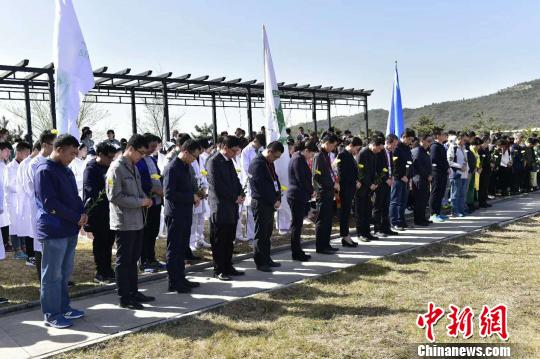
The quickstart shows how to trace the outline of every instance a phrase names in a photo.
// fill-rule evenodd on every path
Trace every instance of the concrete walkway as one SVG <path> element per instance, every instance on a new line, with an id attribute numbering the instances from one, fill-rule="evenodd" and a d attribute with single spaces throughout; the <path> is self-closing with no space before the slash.
<path id="1" fill-rule="evenodd" d="M 158 299 L 150 305 L 145 305 L 145 310 L 135 311 L 119 308 L 116 293 L 110 292 L 94 296 L 77 299 L 72 302 L 73 307 L 85 310 L 87 315 L 84 319 L 76 320 L 73 327 L 62 330 L 47 328 L 42 324 L 42 316 L 39 308 L 8 314 L 0 317 L 0 358 L 22 358 L 46 356 L 98 342 L 115 336 L 122 335 L 187 315 L 191 315 L 253 294 L 274 289 L 310 278 L 351 266 L 371 259 L 403 252 L 424 245 L 462 235 L 491 225 L 498 224 L 535 213 L 540 211 L 540 193 L 536 192 L 496 203 L 492 208 L 478 211 L 473 215 L 463 218 L 452 218 L 447 222 L 433 225 L 426 229 L 415 228 L 402 233 L 398 236 L 390 237 L 374 242 L 362 243 L 356 248 L 341 248 L 337 255 L 320 255 L 315 253 L 313 245 L 307 248 L 307 252 L 313 255 L 311 262 L 299 263 L 291 260 L 289 251 L 277 253 L 272 257 L 283 265 L 271 274 L 256 271 L 252 259 L 239 262 L 236 267 L 246 271 L 246 275 L 230 282 L 221 282 L 213 278 L 211 269 L 189 274 L 189 278 L 203 283 L 191 294 L 167 293 L 167 278 L 141 284 L 141 291 Z M 341 247 L 337 239 L 334 244 Z"/>

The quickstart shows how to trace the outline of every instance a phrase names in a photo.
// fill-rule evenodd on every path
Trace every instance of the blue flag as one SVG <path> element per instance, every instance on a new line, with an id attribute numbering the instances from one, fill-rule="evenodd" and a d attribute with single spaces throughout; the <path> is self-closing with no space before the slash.
<path id="1" fill-rule="evenodd" d="M 386 134 L 392 133 L 399 137 L 403 133 L 404 129 L 404 125 L 402 105 L 401 96 L 397 66 L 397 62 L 396 61 L 395 70 L 395 75 L 392 94 L 392 100 L 388 118 Z"/>

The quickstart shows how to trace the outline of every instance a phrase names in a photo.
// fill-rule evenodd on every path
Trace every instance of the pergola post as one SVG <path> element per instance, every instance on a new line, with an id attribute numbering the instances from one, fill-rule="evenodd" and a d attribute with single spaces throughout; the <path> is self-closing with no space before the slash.
<path id="1" fill-rule="evenodd" d="M 26 115 L 26 119 L 28 138 L 29 139 L 27 139 L 31 145 L 33 141 L 32 136 L 32 131 L 31 112 L 31 108 L 30 97 L 29 86 L 28 82 L 25 82 L 24 85 L 25 105 Z"/>
<path id="2" fill-rule="evenodd" d="M 251 140 L 253 140 L 252 135 L 253 130 L 252 117 L 252 109 L 251 96 L 251 92 L 249 88 L 248 87 L 246 96 L 247 108 L 248 130 L 248 135 L 247 137 Z"/>
<path id="3" fill-rule="evenodd" d="M 48 72 L 49 82 L 50 107 L 51 112 L 52 126 L 55 130 L 57 126 L 55 99 L 55 85 L 54 74 L 54 70 L 53 68 Z"/>
<path id="4" fill-rule="evenodd" d="M 130 92 L 131 96 L 131 106 L 132 134 L 136 134 L 137 132 L 137 126 L 136 111 L 135 94 L 135 90 L 133 89 L 132 88 Z"/>
<path id="5" fill-rule="evenodd" d="M 169 112 L 168 99 L 167 88 L 167 84 L 164 80 L 163 85 L 163 115 L 164 125 L 165 137 L 166 141 L 170 141 L 170 127 Z"/>
<path id="6" fill-rule="evenodd" d="M 368 109 L 367 96 L 365 96 L 364 99 L 363 107 L 364 111 L 364 118 L 365 124 L 366 138 L 370 137 L 369 136 L 368 131 L 369 131 L 368 114 Z"/>
<path id="7" fill-rule="evenodd" d="M 331 114 L 331 110 L 330 106 L 331 102 L 329 98 L 327 101 L 327 114 L 328 124 L 328 128 L 329 130 L 332 126 Z"/>
<path id="8" fill-rule="evenodd" d="M 217 120 L 216 101 L 215 94 L 212 94 L 212 114 L 213 134 L 213 139 L 215 144 L 217 144 L 218 137 L 217 126 Z"/>
<path id="9" fill-rule="evenodd" d="M 316 102 L 316 95 L 317 94 L 313 93 L 312 102 L 312 117 L 314 128 L 315 133 L 318 137 L 317 121 Z"/>

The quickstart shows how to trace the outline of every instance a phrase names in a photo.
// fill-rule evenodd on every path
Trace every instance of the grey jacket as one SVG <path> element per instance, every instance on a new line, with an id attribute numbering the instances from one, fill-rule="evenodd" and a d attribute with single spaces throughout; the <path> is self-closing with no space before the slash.
<path id="1" fill-rule="evenodd" d="M 143 201 L 146 197 L 141 186 L 141 180 L 139 172 L 136 166 L 132 165 L 126 157 L 122 156 L 111 163 L 106 175 L 106 192 L 109 200 L 110 216 L 110 229 L 117 231 L 131 231 L 144 229 L 144 215 L 142 205 Z"/>

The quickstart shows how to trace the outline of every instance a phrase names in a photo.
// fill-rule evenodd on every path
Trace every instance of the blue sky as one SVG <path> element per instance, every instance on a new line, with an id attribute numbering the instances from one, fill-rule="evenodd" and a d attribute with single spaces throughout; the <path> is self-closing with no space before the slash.
<path id="1" fill-rule="evenodd" d="M 266 23 L 278 81 L 375 89 L 369 104 L 370 108 L 388 108 L 391 94 L 394 60 L 398 61 L 404 107 L 418 107 L 435 102 L 480 96 L 517 83 L 539 78 L 540 1 L 409 1 L 295 0 L 252 1 L 199 0 L 195 1 L 165 0 L 73 0 L 95 69 L 107 64 L 112 71 L 130 67 L 134 73 L 151 68 L 155 73 L 169 71 L 178 75 L 183 74 L 237 77 L 245 79 L 262 79 L 262 52 L 261 25 Z M 24 58 L 30 59 L 32 65 L 41 66 L 51 61 L 54 8 L 54 0 L 0 0 L 0 11 L 3 15 L 0 24 L 0 64 L 13 64 Z M 210 111 L 182 109 L 184 127 L 210 119 Z M 129 131 L 129 108 L 121 106 L 110 110 L 121 131 Z M 245 120 L 245 114 L 234 110 L 217 116 L 226 117 L 232 126 Z M 290 119 L 295 122 L 310 118 L 311 114 L 295 111 Z M 349 114 L 349 110 L 339 109 L 337 114 Z"/>

